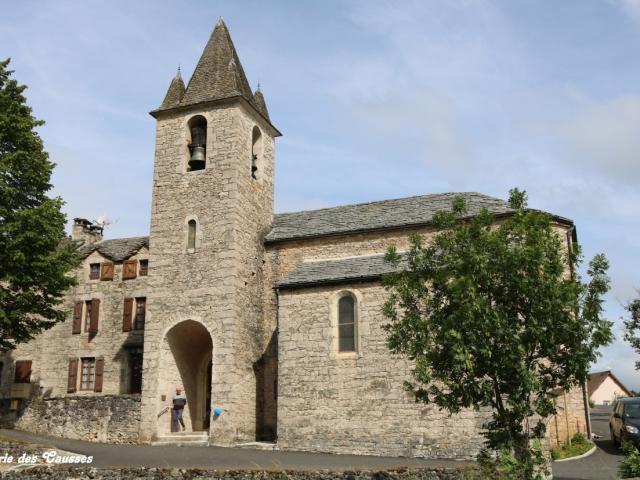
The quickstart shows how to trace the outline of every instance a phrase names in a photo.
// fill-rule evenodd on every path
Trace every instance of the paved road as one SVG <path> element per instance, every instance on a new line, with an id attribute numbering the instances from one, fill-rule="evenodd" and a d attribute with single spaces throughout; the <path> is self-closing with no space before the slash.
<path id="1" fill-rule="evenodd" d="M 269 451 L 238 448 L 208 447 L 187 447 L 136 445 L 112 445 L 49 437 L 36 436 L 21 431 L 0 429 L 0 435 L 13 439 L 54 446 L 60 449 L 94 457 L 93 466 L 98 468 L 119 467 L 138 467 L 143 466 L 156 467 L 240 469 L 251 468 L 315 469 L 349 470 L 433 467 L 446 467 L 459 466 L 467 463 L 453 460 L 429 460 L 410 458 L 397 458 L 369 456 L 321 454 L 314 453 Z"/>
<path id="2" fill-rule="evenodd" d="M 608 420 L 610 409 L 609 407 L 596 407 L 591 410 L 592 429 L 594 433 L 601 436 L 601 439 L 595 441 L 598 449 L 595 453 L 586 458 L 573 461 L 554 463 L 553 470 L 555 480 L 604 480 L 617 479 L 617 473 L 618 465 L 622 458 L 622 454 L 619 451 L 613 444 L 610 439 Z"/>

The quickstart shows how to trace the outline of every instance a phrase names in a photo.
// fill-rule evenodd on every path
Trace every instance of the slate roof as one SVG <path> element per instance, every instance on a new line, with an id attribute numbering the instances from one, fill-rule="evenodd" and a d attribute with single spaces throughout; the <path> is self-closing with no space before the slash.
<path id="1" fill-rule="evenodd" d="M 158 109 L 151 112 L 152 115 L 163 110 L 192 105 L 200 103 L 237 97 L 242 97 L 269 121 L 268 112 L 263 94 L 258 90 L 253 94 L 228 30 L 221 18 L 216 25 L 206 45 L 185 90 L 181 77 L 177 77 L 173 79 L 162 103 Z"/>
<path id="2" fill-rule="evenodd" d="M 513 212 L 506 201 L 474 192 L 464 192 L 462 193 L 448 193 L 419 196 L 314 210 L 279 214 L 275 215 L 272 229 L 265 238 L 266 243 L 321 236 L 414 226 L 428 225 L 437 211 L 451 208 L 453 199 L 459 195 L 465 199 L 469 216 L 477 215 L 483 207 L 495 215 L 507 214 Z"/>
<path id="3" fill-rule="evenodd" d="M 185 93 L 185 86 L 180 74 L 179 68 L 176 76 L 172 80 L 168 90 L 162 103 L 160 109 L 166 109 L 174 107 L 179 105 Z"/>
<path id="4" fill-rule="evenodd" d="M 85 258 L 93 252 L 97 251 L 105 257 L 113 261 L 122 261 L 130 257 L 143 247 L 148 247 L 149 243 L 149 236 L 135 237 L 105 240 L 91 244 L 84 244 L 79 248 L 82 258 Z"/>
<path id="5" fill-rule="evenodd" d="M 258 88 L 254 94 L 255 104 L 260 113 L 268 120 L 270 119 L 264 96 L 261 91 L 259 85 Z"/>
<path id="6" fill-rule="evenodd" d="M 628 396 L 633 396 L 631 392 L 622 383 L 610 370 L 605 371 L 590 373 L 588 376 L 587 388 L 589 396 L 593 394 L 607 378 L 610 377 L 618 384 L 621 389 L 625 391 Z"/>
<path id="7" fill-rule="evenodd" d="M 359 281 L 376 280 L 386 274 L 391 273 L 397 269 L 384 260 L 384 255 L 373 255 L 318 261 L 310 261 L 301 263 L 290 273 L 275 285 L 280 288 L 298 288 L 306 286 L 339 283 L 349 281 Z M 399 268 L 406 266 L 401 262 Z"/>

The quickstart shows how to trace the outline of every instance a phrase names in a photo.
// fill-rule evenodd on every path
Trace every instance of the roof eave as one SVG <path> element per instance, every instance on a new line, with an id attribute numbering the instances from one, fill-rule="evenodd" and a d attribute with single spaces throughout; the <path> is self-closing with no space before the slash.
<path id="1" fill-rule="evenodd" d="M 332 279 L 324 279 L 306 282 L 278 283 L 273 287 L 274 289 L 287 290 L 295 290 L 320 286 L 333 285 L 349 283 L 363 283 L 376 282 L 382 278 L 385 274 L 374 274 L 376 275 L 371 275 L 352 277 L 344 277 Z"/>
<path id="2" fill-rule="evenodd" d="M 282 136 L 282 133 L 250 102 L 242 95 L 238 94 L 229 96 L 217 98 L 186 104 L 182 104 L 166 108 L 158 108 L 149 112 L 149 114 L 157 120 L 169 112 L 174 113 L 186 112 L 190 110 L 194 110 L 198 107 L 202 108 L 212 106 L 228 104 L 238 102 L 248 107 L 259 116 L 272 131 L 272 136 L 277 137 Z"/>

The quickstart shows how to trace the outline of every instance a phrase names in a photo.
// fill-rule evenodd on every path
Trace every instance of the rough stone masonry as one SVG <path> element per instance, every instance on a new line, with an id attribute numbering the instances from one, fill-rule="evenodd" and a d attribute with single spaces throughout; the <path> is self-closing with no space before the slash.
<path id="1" fill-rule="evenodd" d="M 130 443 L 187 437 L 201 431 L 212 445 L 233 445 L 257 440 L 276 442 L 279 449 L 436 458 L 470 458 L 481 448 L 480 429 L 488 413 L 467 411 L 451 417 L 431 406 L 416 403 L 401 387 L 410 374 L 411 362 L 389 353 L 382 328 L 385 293 L 379 278 L 390 269 L 381 256 L 391 246 L 406 251 L 410 234 L 434 235 L 431 219 L 437 211 L 451 208 L 453 197 L 463 195 L 472 216 L 486 208 L 499 220 L 513 213 L 504 201 L 478 193 L 445 193 L 274 215 L 275 138 L 281 135 L 271 120 L 262 91 L 251 89 L 225 24 L 218 22 L 186 87 L 178 72 L 159 108 L 151 112 L 157 123 L 149 236 L 103 240 L 101 228 L 84 219 L 76 219 L 73 234 L 85 259 L 75 274 L 79 283 L 65 299 L 69 319 L 0 358 L 1 420 L 23 430 L 104 442 Z M 560 399 L 563 415 L 549 420 L 554 443 L 587 428 L 587 408 L 581 388 Z M 186 393 L 187 405 L 184 415 L 187 432 L 178 432 L 172 417 L 172 398 L 178 386 Z M 569 249 L 574 241 L 573 221 L 555 215 L 556 227 Z"/>

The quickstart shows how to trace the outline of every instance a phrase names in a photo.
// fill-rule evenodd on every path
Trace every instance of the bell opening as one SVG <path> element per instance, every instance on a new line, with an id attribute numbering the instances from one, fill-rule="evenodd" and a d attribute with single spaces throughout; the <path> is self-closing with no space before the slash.
<path id="1" fill-rule="evenodd" d="M 201 116 L 196 116 L 190 120 L 189 125 L 191 140 L 188 146 L 190 154 L 190 158 L 188 164 L 188 171 L 203 170 L 206 165 L 206 147 L 207 125 L 206 119 Z"/>

